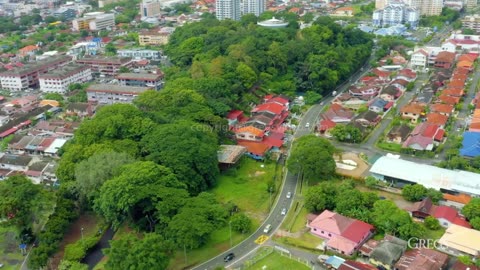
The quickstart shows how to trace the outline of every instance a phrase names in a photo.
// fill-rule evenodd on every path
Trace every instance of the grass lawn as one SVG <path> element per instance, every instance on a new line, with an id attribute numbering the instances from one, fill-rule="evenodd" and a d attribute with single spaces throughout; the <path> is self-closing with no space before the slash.
<path id="1" fill-rule="evenodd" d="M 212 191 L 216 196 L 219 201 L 225 203 L 232 202 L 239 207 L 240 211 L 244 212 L 248 215 L 255 221 L 257 225 L 267 216 L 270 198 L 267 188 L 267 183 L 273 180 L 275 173 L 275 163 L 266 163 L 260 162 L 247 158 L 243 158 L 237 166 L 226 171 L 219 177 L 217 185 Z M 277 176 L 276 185 L 277 191 L 281 184 L 281 165 L 277 169 Z M 274 196 L 272 196 L 272 201 L 274 200 Z"/>
<path id="2" fill-rule="evenodd" d="M 441 238 L 445 232 L 446 230 L 445 228 L 441 227 L 440 229 L 436 230 L 430 230 L 426 228 L 426 232 L 424 236 L 425 239 L 430 239 L 437 240 Z"/>
<path id="3" fill-rule="evenodd" d="M 4 264 L 2 270 L 6 269 L 8 270 L 19 269 L 19 267 L 22 263 L 25 257 L 21 253 L 19 247 L 20 242 L 16 239 L 17 235 L 16 229 L 10 226 L 8 227 L 4 227 L 0 226 L 0 263 Z"/>
<path id="4" fill-rule="evenodd" d="M 377 143 L 377 147 L 378 147 L 385 150 L 390 151 L 396 152 L 400 152 L 402 147 L 400 144 L 384 142 L 380 142 L 382 143 Z"/>
<path id="5" fill-rule="evenodd" d="M 229 226 L 227 225 L 226 227 L 219 230 L 213 233 L 210 238 L 206 245 L 198 249 L 192 250 L 187 250 L 187 261 L 185 264 L 185 258 L 183 249 L 175 251 L 175 257 L 171 259 L 168 269 L 174 270 L 181 269 L 186 269 L 196 264 L 198 264 L 207 260 L 230 248 L 230 235 Z M 249 234 L 249 233 L 243 235 L 232 231 L 232 241 L 234 246 L 244 240 Z"/>
<path id="6" fill-rule="evenodd" d="M 289 245 L 294 247 L 303 248 L 310 250 L 310 249 L 314 249 L 321 244 L 322 244 L 323 240 L 320 238 L 315 236 L 308 232 L 303 234 L 298 238 L 288 237 L 275 237 L 274 240 L 286 245 Z"/>
<path id="7" fill-rule="evenodd" d="M 268 269 L 277 269 L 306 270 L 311 269 L 305 265 L 287 257 L 283 256 L 276 252 L 274 252 L 269 255 L 256 263 L 250 267 L 245 269 L 257 270 Z M 262 267 L 266 266 L 266 268 Z"/>

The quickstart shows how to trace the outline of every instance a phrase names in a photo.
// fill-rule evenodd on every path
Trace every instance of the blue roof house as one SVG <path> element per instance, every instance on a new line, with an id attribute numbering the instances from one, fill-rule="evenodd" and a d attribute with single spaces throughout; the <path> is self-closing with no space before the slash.
<path id="1" fill-rule="evenodd" d="M 460 150 L 460 155 L 464 157 L 475 157 L 480 156 L 480 132 L 465 132 L 463 135 L 463 140 L 462 144 L 463 146 Z"/>

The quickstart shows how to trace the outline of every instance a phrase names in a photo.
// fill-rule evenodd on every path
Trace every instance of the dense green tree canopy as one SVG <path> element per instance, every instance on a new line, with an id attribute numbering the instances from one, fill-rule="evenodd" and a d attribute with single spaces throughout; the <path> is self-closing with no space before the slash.
<path id="1" fill-rule="evenodd" d="M 219 172 L 218 168 L 217 151 L 217 137 L 215 133 L 211 132 L 209 127 L 204 125 L 195 124 L 191 122 L 181 122 L 181 123 L 161 125 L 152 132 L 144 137 L 142 141 L 144 155 L 146 155 L 147 159 L 166 166 L 172 169 L 179 180 L 187 185 L 189 191 L 195 194 L 214 186 L 216 182 L 216 178 Z"/>
<path id="2" fill-rule="evenodd" d="M 472 198 L 471 201 L 462 208 L 462 213 L 466 218 L 470 220 L 480 216 L 480 198 Z"/>
<path id="3" fill-rule="evenodd" d="M 295 141 L 289 158 L 287 162 L 287 166 L 290 171 L 294 173 L 303 173 L 304 178 L 308 180 L 324 180 L 329 179 L 334 176 L 336 167 L 333 155 L 336 151 L 329 141 L 323 138 L 318 137 L 314 135 L 307 135 L 309 136 L 304 136 Z"/>
<path id="4" fill-rule="evenodd" d="M 165 244 L 163 237 L 155 233 L 146 233 L 141 240 L 132 234 L 127 234 L 119 239 L 110 241 L 111 247 L 104 250 L 108 258 L 105 268 L 107 270 L 127 269 L 132 270 L 155 269 L 162 270 L 167 268 L 169 262 L 169 258 L 167 255 L 170 251 L 169 246 Z"/>
<path id="5" fill-rule="evenodd" d="M 402 195 L 406 200 L 411 201 L 418 201 L 425 197 L 427 193 L 427 189 L 422 185 L 418 184 L 413 184 L 415 185 L 407 185 L 403 187 L 402 191 Z"/>

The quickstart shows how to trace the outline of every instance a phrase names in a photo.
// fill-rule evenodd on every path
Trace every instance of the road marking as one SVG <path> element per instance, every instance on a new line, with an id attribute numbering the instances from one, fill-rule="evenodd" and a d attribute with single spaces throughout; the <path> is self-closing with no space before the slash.
<path id="1" fill-rule="evenodd" d="M 259 245 L 260 245 L 267 241 L 270 238 L 266 235 L 262 235 L 258 237 L 254 242 Z"/>

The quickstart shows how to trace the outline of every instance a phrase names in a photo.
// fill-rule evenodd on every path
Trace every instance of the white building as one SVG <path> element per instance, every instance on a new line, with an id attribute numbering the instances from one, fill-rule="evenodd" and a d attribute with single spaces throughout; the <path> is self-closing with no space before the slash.
<path id="1" fill-rule="evenodd" d="M 90 67 L 86 66 L 79 65 L 73 64 L 69 64 L 59 69 L 39 76 L 40 87 L 40 91 L 48 93 L 58 93 L 62 94 L 68 91 L 68 85 L 75 83 L 83 83 L 92 80 L 92 73 Z"/>
<path id="2" fill-rule="evenodd" d="M 264 0 L 243 0 L 243 14 L 253 14 L 258 17 L 260 15 L 265 12 L 266 8 L 266 1 Z"/>
<path id="3" fill-rule="evenodd" d="M 372 16 L 374 26 L 391 26 L 399 24 L 410 24 L 411 28 L 416 28 L 418 25 L 420 17 L 420 12 L 415 8 L 409 7 L 403 3 L 394 3 L 386 5 L 385 8 L 375 10 Z"/>
<path id="4" fill-rule="evenodd" d="M 230 19 L 233 20 L 240 20 L 241 15 L 240 8 L 240 0 L 216 0 L 216 16 L 218 20 Z"/>
<path id="5" fill-rule="evenodd" d="M 412 68 L 417 69 L 417 68 L 422 69 L 426 68 L 428 63 L 428 52 L 422 49 L 415 51 L 411 56 L 410 65 Z"/>
<path id="6" fill-rule="evenodd" d="M 422 0 L 422 4 L 420 8 L 421 14 L 422 15 L 431 16 L 440 15 L 444 6 L 444 1 L 442 0 Z"/>
<path id="7" fill-rule="evenodd" d="M 126 57 L 134 59 L 145 59 L 157 61 L 162 59 L 163 55 L 162 51 L 154 50 L 143 49 L 139 48 L 134 48 L 136 49 L 130 49 L 118 50 L 117 52 L 117 56 L 120 57 Z"/>
<path id="8" fill-rule="evenodd" d="M 462 26 L 465 28 L 470 29 L 478 33 L 480 33 L 480 16 L 477 14 L 470 16 L 466 16 L 461 20 L 462 22 Z"/>
<path id="9" fill-rule="evenodd" d="M 87 97 L 89 102 L 97 102 L 100 104 L 105 104 L 128 103 L 132 103 L 134 99 L 140 94 L 152 88 L 147 87 L 122 86 L 118 85 L 106 84 L 95 84 L 90 86 L 86 89 Z"/>
<path id="10" fill-rule="evenodd" d="M 480 174 L 465 171 L 455 170 L 450 170 L 429 165 L 417 163 L 387 156 L 382 156 L 373 165 L 370 170 L 373 176 L 382 181 L 401 187 L 408 184 L 420 184 L 428 188 L 433 188 L 445 193 L 456 194 L 464 194 L 476 196 L 480 196 Z"/>
<path id="11" fill-rule="evenodd" d="M 77 31 L 84 30 L 95 31 L 108 29 L 112 29 L 115 25 L 115 15 L 111 13 L 97 12 L 91 12 L 86 14 L 81 18 L 79 18 L 72 21 L 72 25 L 73 29 Z"/>
<path id="12" fill-rule="evenodd" d="M 141 4 L 140 9 L 141 16 L 142 18 L 151 17 L 155 17 L 159 15 L 160 15 L 161 10 L 161 6 L 160 1 L 156 0 L 143 0 Z"/>

